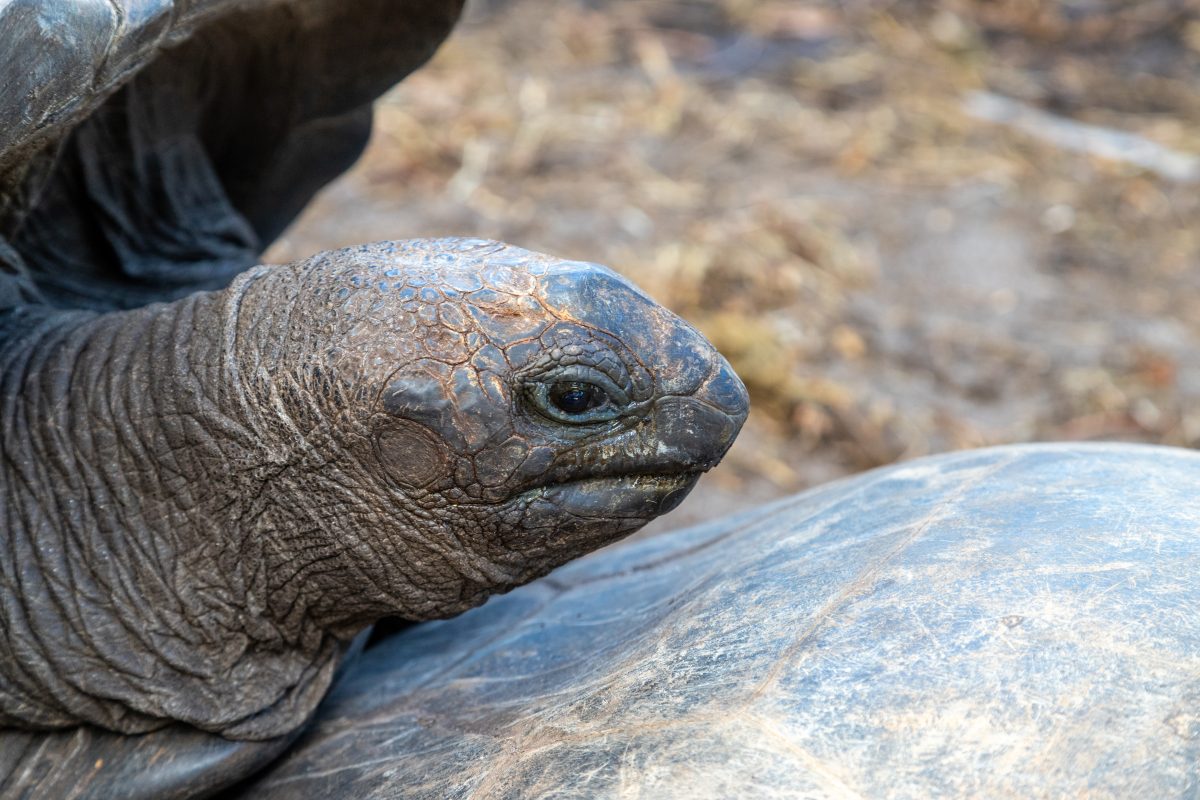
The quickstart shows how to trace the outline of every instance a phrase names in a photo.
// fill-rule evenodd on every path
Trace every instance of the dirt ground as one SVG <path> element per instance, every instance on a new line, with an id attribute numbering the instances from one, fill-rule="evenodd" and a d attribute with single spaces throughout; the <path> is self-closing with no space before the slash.
<path id="1" fill-rule="evenodd" d="M 380 102 L 372 145 L 358 166 L 326 191 L 268 255 L 289 261 L 321 249 L 378 239 L 441 235 L 484 236 L 615 267 L 703 330 L 731 360 L 751 390 L 755 412 L 729 458 L 663 526 L 676 526 L 891 461 L 959 448 L 1035 440 L 1108 439 L 1200 446 L 1200 4 L 1183 0 L 961 0 L 936 3 L 774 0 L 493 0 L 476 3 L 437 58 Z"/>

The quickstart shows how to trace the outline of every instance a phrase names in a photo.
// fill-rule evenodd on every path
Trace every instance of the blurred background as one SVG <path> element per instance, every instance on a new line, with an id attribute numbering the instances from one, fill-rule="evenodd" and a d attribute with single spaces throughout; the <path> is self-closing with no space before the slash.
<path id="1" fill-rule="evenodd" d="M 728 459 L 661 528 L 682 525 L 895 460 L 954 449 L 1022 441 L 1114 439 L 1200 446 L 1200 4 L 1186 0 L 951 0 L 940 2 L 757 0 L 479 0 L 434 61 L 380 101 L 372 143 L 359 165 L 326 190 L 267 256 L 285 262 L 328 248 L 379 239 L 445 235 L 483 236 L 616 268 L 701 329 L 728 357 L 751 390 L 755 410 Z"/>

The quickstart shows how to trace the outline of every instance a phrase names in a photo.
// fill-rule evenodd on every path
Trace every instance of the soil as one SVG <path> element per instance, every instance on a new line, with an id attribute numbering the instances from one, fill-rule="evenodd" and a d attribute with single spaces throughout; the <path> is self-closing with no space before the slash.
<path id="1" fill-rule="evenodd" d="M 795 0 L 496 0 L 471 4 L 464 23 L 431 64 L 389 94 L 378 106 L 374 138 L 359 165 L 323 193 L 267 256 L 285 262 L 327 248 L 381 239 L 444 235 L 483 236 L 615 267 L 702 329 L 731 360 L 751 390 L 755 412 L 728 458 L 659 529 L 701 520 L 857 471 L 929 453 L 1010 442 L 1096 438 L 1200 446 L 1200 166 L 1200 9 L 1195 2 L 985 0 L 820 3 Z M 1027 126 L 991 121 L 977 109 L 981 91 L 1032 112 Z M 1065 141 L 1060 130 L 1083 131 L 1080 142 Z"/>

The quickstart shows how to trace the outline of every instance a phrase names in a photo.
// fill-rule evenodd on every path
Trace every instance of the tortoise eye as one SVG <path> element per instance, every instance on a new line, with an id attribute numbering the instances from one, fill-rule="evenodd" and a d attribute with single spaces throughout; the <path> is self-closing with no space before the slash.
<path id="1" fill-rule="evenodd" d="M 613 421 L 629 410 L 630 400 L 625 391 L 607 375 L 586 365 L 573 365 L 566 369 L 559 369 L 550 374 L 542 374 L 524 384 L 523 393 L 528 408 L 544 418 L 571 426 L 595 425 Z"/>
<path id="2" fill-rule="evenodd" d="M 548 396 L 552 404 L 563 413 L 570 415 L 578 415 L 605 405 L 609 400 L 607 393 L 599 387 L 589 383 L 576 381 L 561 381 L 551 385 Z"/>

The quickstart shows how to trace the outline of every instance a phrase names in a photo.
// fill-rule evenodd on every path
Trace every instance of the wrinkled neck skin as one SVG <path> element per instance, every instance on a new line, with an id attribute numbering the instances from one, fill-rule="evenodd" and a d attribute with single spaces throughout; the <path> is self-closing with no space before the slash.
<path id="1" fill-rule="evenodd" d="M 271 420 L 272 398 L 247 396 L 235 354 L 240 310 L 249 325 L 262 322 L 267 309 L 241 309 L 250 280 L 243 278 L 227 291 L 117 314 L 18 312 L 0 355 L 0 411 L 3 415 L 3 520 L 8 542 L 0 561 L 1 603 L 6 641 L 0 651 L 0 723 L 53 728 L 85 721 L 123 732 L 151 730 L 171 718 L 236 737 L 261 738 L 297 727 L 326 690 L 340 652 L 371 616 L 346 605 L 341 618 L 322 618 L 319 606 L 339 607 L 338 587 L 348 586 L 333 547 L 305 546 L 293 515 L 267 487 L 304 468 L 305 445 L 286 420 Z M 319 526 L 320 507 L 308 506 L 304 512 Z"/>

